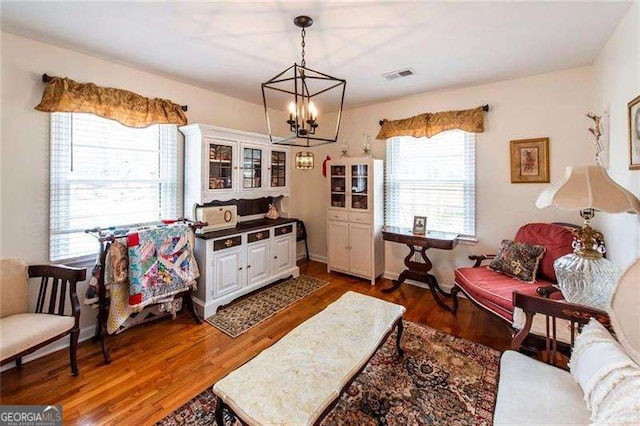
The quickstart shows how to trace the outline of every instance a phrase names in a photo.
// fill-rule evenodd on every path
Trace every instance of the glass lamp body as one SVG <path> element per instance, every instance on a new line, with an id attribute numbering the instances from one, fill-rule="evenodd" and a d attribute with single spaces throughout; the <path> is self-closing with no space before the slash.
<path id="1" fill-rule="evenodd" d="M 572 303 L 586 305 L 605 310 L 609 307 L 613 290 L 622 272 L 617 266 L 603 257 L 593 258 L 580 256 L 574 252 L 559 258 L 553 263 L 559 286 L 566 300 Z"/>

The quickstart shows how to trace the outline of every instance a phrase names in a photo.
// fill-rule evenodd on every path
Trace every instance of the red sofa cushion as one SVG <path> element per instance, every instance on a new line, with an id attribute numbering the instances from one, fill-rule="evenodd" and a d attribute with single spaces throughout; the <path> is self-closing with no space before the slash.
<path id="1" fill-rule="evenodd" d="M 499 316 L 511 323 L 513 319 L 513 297 L 512 295 L 514 291 L 529 295 L 536 295 L 536 290 L 538 287 L 551 285 L 553 283 L 541 279 L 532 284 L 526 283 L 499 273 L 490 270 L 485 266 L 479 267 L 469 267 L 457 268 L 455 271 L 455 282 L 463 289 L 465 293 L 479 304 L 490 310 Z M 557 292 L 552 295 L 552 298 L 562 298 L 561 293 Z"/>
<path id="2" fill-rule="evenodd" d="M 519 229 L 514 239 L 516 241 L 533 245 L 541 245 L 546 247 L 546 251 L 539 265 L 537 275 L 539 278 L 536 283 L 540 287 L 540 278 L 557 284 L 557 280 L 553 264 L 556 259 L 572 252 L 573 235 L 570 230 L 560 225 L 544 223 L 532 223 L 523 226 Z"/>

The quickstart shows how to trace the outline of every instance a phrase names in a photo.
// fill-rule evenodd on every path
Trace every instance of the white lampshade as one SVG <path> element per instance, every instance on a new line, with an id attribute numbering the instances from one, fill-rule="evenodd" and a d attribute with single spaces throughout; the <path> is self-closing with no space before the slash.
<path id="1" fill-rule="evenodd" d="M 630 192 L 612 180 L 602 166 L 584 166 L 582 167 L 567 167 L 564 178 L 541 193 L 536 202 L 537 208 L 545 208 L 551 206 L 564 210 L 576 211 L 588 209 L 592 209 L 609 213 L 640 213 L 640 200 Z"/>

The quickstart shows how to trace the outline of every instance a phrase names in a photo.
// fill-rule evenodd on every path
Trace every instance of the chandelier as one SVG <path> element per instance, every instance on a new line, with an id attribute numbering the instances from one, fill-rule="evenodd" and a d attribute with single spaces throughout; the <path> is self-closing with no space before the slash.
<path id="1" fill-rule="evenodd" d="M 305 52 L 305 43 L 306 29 L 313 25 L 313 20 L 307 16 L 299 16 L 294 19 L 294 24 L 301 29 L 301 60 L 300 64 L 295 63 L 274 77 L 262 84 L 263 103 L 269 136 L 272 143 L 276 144 L 311 147 L 329 143 L 333 143 L 337 141 L 342 114 L 346 81 L 311 69 L 306 67 Z M 282 138 L 274 136 L 274 131 L 286 134 Z M 322 108 L 322 115 L 319 108 Z"/>

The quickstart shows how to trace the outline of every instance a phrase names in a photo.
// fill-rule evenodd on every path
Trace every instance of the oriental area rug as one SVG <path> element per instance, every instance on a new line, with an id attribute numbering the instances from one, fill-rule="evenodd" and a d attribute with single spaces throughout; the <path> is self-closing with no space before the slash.
<path id="1" fill-rule="evenodd" d="M 496 401 L 500 352 L 487 347 L 452 336 L 426 326 L 405 321 L 402 343 L 405 353 L 402 359 L 395 357 L 395 330 L 341 397 L 338 403 L 322 422 L 323 425 L 491 425 Z M 215 409 L 216 397 L 209 388 L 157 424 L 162 426 L 215 424 Z M 239 421 L 225 410 L 225 425 L 241 425 Z"/>
<path id="2" fill-rule="evenodd" d="M 217 313 L 205 320 L 226 334 L 234 338 L 240 335 L 265 320 L 326 285 L 327 281 L 304 275 L 290 279 L 262 290 L 224 308 L 219 309 Z"/>

